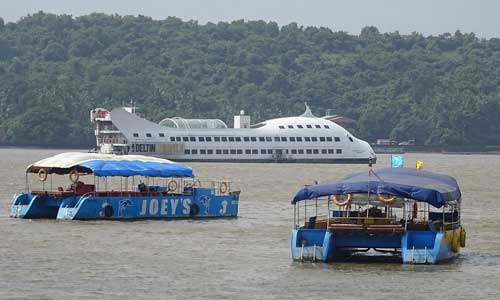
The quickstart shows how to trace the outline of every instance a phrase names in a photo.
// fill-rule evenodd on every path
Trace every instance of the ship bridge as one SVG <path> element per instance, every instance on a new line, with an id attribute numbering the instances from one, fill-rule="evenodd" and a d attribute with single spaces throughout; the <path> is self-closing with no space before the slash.
<path id="1" fill-rule="evenodd" d="M 178 117 L 172 118 L 166 118 L 160 121 L 159 125 L 169 128 L 190 129 L 200 129 L 204 128 L 209 129 L 213 129 L 228 128 L 226 124 L 222 120 L 218 119 L 186 119 Z"/>

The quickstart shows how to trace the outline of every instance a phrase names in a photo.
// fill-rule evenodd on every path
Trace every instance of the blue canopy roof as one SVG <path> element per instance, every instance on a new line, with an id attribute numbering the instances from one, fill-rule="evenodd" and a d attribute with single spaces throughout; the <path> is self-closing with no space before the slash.
<path id="1" fill-rule="evenodd" d="M 339 181 L 331 184 L 316 185 L 303 188 L 294 196 L 292 204 L 302 200 L 332 195 L 348 194 L 353 193 L 363 193 L 386 194 L 405 198 L 409 198 L 428 203 L 436 207 L 441 207 L 448 201 L 460 200 L 461 194 L 457 181 L 450 176 L 407 168 L 387 168 L 370 172 L 368 171 L 354 173 L 345 177 Z"/>
<path id="2" fill-rule="evenodd" d="M 181 164 L 172 162 L 168 163 L 153 162 L 149 162 L 134 160 L 130 161 L 126 160 L 91 160 L 80 164 L 79 166 L 90 169 L 95 176 L 140 176 L 163 177 L 193 177 L 193 173 L 191 168 Z"/>

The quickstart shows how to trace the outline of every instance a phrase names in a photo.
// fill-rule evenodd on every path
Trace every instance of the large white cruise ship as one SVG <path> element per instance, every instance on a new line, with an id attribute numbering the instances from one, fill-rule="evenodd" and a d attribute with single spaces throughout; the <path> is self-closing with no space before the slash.
<path id="1" fill-rule="evenodd" d="M 318 163 L 365 163 L 376 161 L 376 156 L 369 143 L 356 138 L 341 126 L 325 118 L 315 117 L 306 104 L 306 111 L 300 116 L 273 119 L 251 125 L 250 118 L 241 111 L 239 115 L 234 116 L 234 128 L 228 128 L 223 121 L 216 119 L 198 119 L 166 118 L 158 124 L 145 119 L 136 114 L 134 107 L 115 108 L 111 111 L 100 108 L 91 111 L 91 120 L 94 125 L 98 151 L 104 153 L 127 154 L 142 154 L 166 158 L 178 161 L 219 161 L 242 162 L 295 162 Z"/>

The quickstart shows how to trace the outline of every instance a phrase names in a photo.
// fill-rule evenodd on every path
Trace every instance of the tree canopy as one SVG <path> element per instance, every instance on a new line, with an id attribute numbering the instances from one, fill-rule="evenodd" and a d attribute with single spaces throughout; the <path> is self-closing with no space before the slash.
<path id="1" fill-rule="evenodd" d="M 0 18 L 0 143 L 20 145 L 91 146 L 95 143 L 88 112 L 95 107 L 115 108 L 134 100 L 149 119 L 157 121 L 169 116 L 230 119 L 243 108 L 256 121 L 274 117 L 296 115 L 303 111 L 303 102 L 307 102 L 317 115 L 323 115 L 326 110 L 355 119 L 353 134 L 369 141 L 389 137 L 399 140 L 416 139 L 418 144 L 437 145 L 500 144 L 500 38 L 479 39 L 472 33 L 456 32 L 427 37 L 417 33 L 402 35 L 397 32 L 381 33 L 374 27 L 365 27 L 358 36 L 321 27 L 305 27 L 292 23 L 281 27 L 273 22 L 239 20 L 227 23 L 199 25 L 196 21 L 184 21 L 174 17 L 158 20 L 143 16 L 127 16 L 94 14 L 77 17 L 39 12 L 25 17 L 14 23 L 5 23 Z"/>

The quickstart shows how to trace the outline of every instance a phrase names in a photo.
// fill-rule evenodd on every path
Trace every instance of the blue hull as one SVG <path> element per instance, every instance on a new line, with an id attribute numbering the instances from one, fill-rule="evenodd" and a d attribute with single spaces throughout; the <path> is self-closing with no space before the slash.
<path id="1" fill-rule="evenodd" d="M 340 261 L 363 249 L 379 249 L 392 250 L 399 255 L 401 255 L 401 263 L 424 264 L 435 264 L 451 260 L 459 255 L 459 251 L 454 252 L 452 249 L 452 238 L 454 234 L 459 234 L 460 229 L 450 230 L 445 232 L 415 231 L 410 231 L 399 233 L 376 233 L 364 231 L 344 232 L 332 232 L 325 229 L 297 229 L 292 231 L 291 236 L 291 254 L 293 259 L 299 261 L 318 261 L 329 262 Z"/>
<path id="2" fill-rule="evenodd" d="M 11 208 L 10 216 L 20 218 L 43 218 L 67 220 L 88 220 L 97 219 L 120 220 L 153 219 L 193 218 L 218 217 L 236 217 L 238 213 L 239 194 L 215 195 L 213 189 L 201 188 L 194 188 L 190 193 L 179 195 L 136 196 L 132 197 L 116 196 L 107 197 L 90 195 L 86 196 L 79 196 L 61 197 L 45 195 L 21 194 L 15 196 Z"/>

